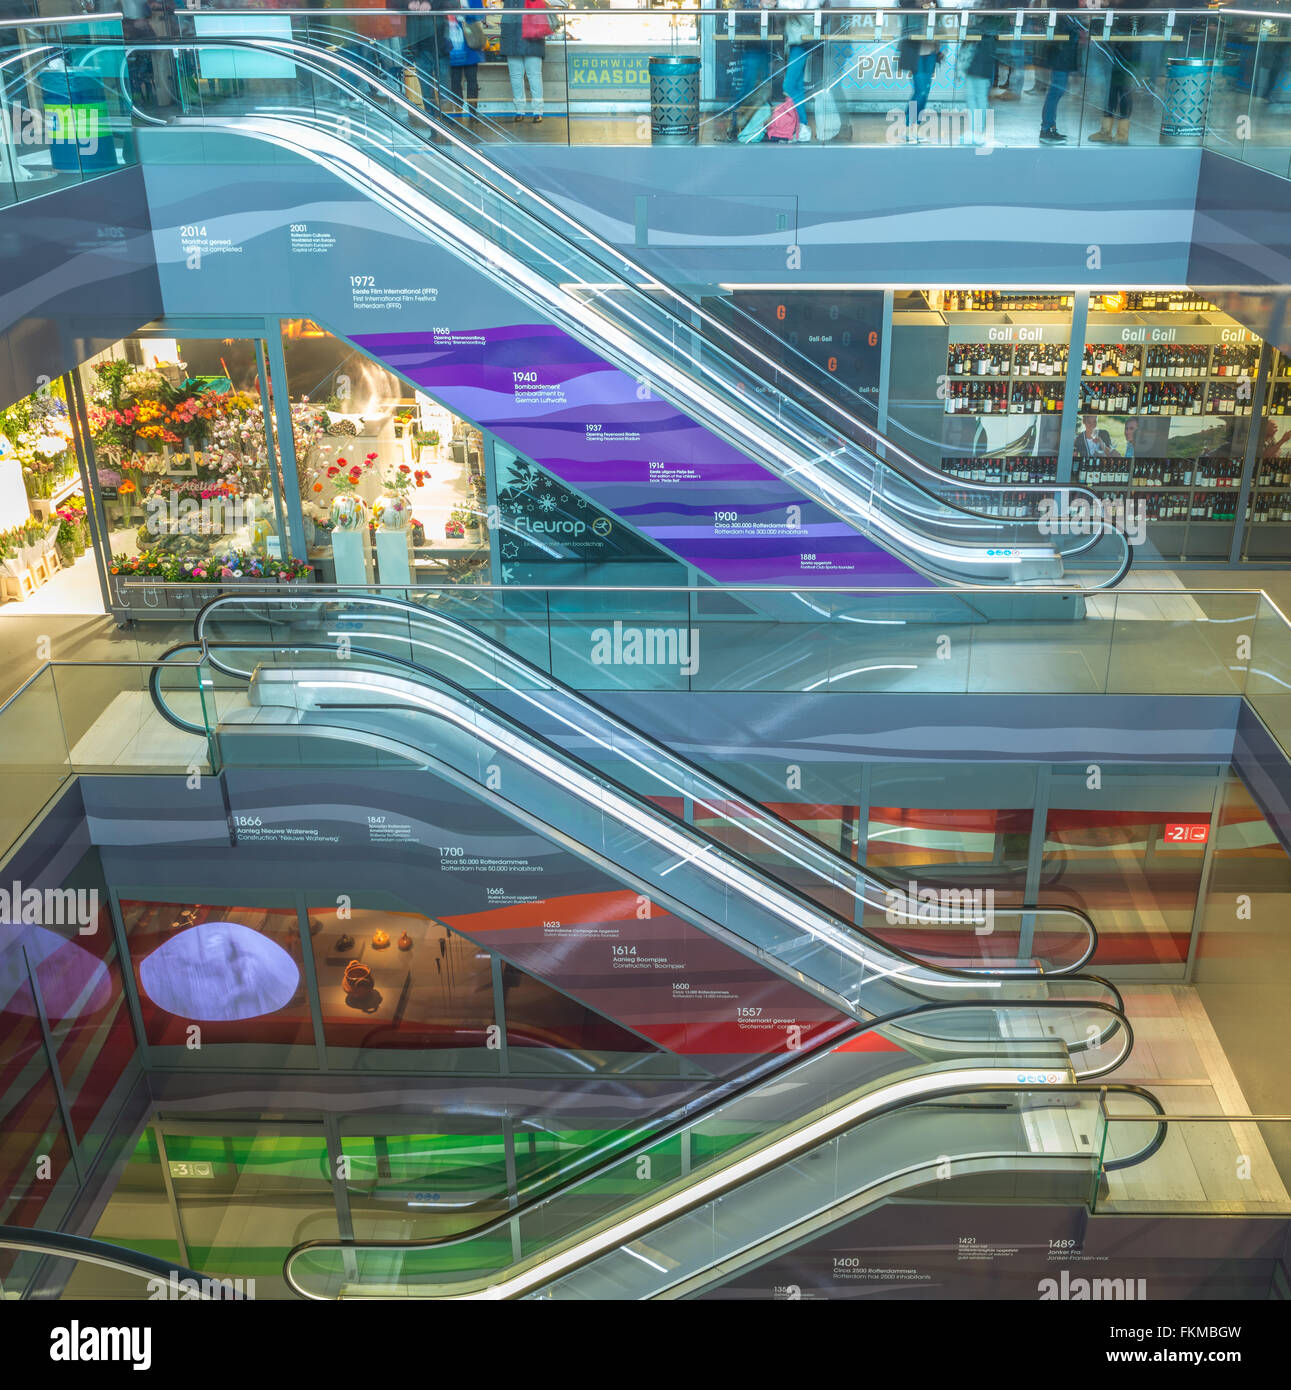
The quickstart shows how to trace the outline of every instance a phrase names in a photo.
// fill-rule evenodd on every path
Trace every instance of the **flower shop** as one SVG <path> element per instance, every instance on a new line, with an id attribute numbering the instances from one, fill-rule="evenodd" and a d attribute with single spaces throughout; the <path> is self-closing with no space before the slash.
<path id="1" fill-rule="evenodd" d="M 284 321 L 280 333 L 262 339 L 186 338 L 143 333 L 115 344 L 80 367 L 74 392 L 84 412 L 89 481 L 103 544 L 108 604 L 121 620 L 193 610 L 227 584 L 316 582 L 363 586 L 487 582 L 491 575 L 483 435 L 343 342 L 306 321 Z"/>
<path id="2" fill-rule="evenodd" d="M 596 518 L 592 503 L 342 340 L 309 320 L 237 320 L 240 336 L 189 335 L 159 322 L 103 349 L 74 371 L 0 413 L 0 593 L 2 614 L 41 594 L 56 595 L 76 560 L 92 552 L 78 574 L 91 606 L 60 611 L 97 611 L 100 603 L 120 622 L 192 613 L 225 585 L 317 583 L 347 587 L 579 582 L 593 566 L 650 561 L 629 529 Z"/>
<path id="3" fill-rule="evenodd" d="M 64 382 L 54 381 L 0 412 L 0 602 L 31 599 L 62 570 L 70 566 L 89 546 L 89 527 L 75 451 L 73 429 Z"/>

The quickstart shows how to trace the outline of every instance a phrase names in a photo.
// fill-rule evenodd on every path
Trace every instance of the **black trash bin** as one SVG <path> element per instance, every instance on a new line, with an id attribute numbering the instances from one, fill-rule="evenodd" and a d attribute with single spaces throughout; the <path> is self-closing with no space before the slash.
<path id="1" fill-rule="evenodd" d="M 669 56 L 649 57 L 651 109 L 651 143 L 657 145 L 694 145 L 698 144 L 700 59 L 696 56 Z"/>

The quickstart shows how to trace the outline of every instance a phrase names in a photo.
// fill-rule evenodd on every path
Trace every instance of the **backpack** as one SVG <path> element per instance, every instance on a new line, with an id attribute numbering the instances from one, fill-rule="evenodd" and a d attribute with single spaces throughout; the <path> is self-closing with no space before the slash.
<path id="1" fill-rule="evenodd" d="M 766 138 L 773 141 L 792 141 L 797 138 L 799 122 L 796 106 L 791 99 L 786 98 L 775 108 L 765 132 Z"/>

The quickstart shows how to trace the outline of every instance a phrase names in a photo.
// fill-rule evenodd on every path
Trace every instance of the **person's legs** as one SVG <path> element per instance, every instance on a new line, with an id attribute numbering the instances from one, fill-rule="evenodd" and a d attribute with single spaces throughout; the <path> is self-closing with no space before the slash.
<path id="1" fill-rule="evenodd" d="M 1049 83 L 1042 113 L 1041 126 L 1042 132 L 1051 132 L 1056 130 L 1056 122 L 1059 103 L 1066 90 L 1069 77 L 1069 72 L 1058 70 L 1051 70 L 1049 74 Z"/>
<path id="2" fill-rule="evenodd" d="M 998 45 L 997 54 L 996 76 L 998 83 L 999 99 L 1009 101 L 1020 99 L 1025 71 L 1025 56 L 1023 44 L 1011 42 L 1003 42 Z"/>
<path id="3" fill-rule="evenodd" d="M 508 56 L 506 61 L 516 119 L 520 118 L 524 114 L 525 102 L 524 79 L 524 59 L 518 56 Z"/>
<path id="4" fill-rule="evenodd" d="M 461 69 L 464 77 L 467 108 L 467 114 L 473 119 L 478 115 L 479 86 L 478 75 L 478 64 L 473 63 L 465 66 Z"/>
<path id="5" fill-rule="evenodd" d="M 800 119 L 804 119 L 803 111 L 806 101 L 806 64 L 808 49 L 806 45 L 794 45 L 789 48 L 783 80 L 785 96 L 794 103 Z"/>
<path id="6" fill-rule="evenodd" d="M 464 113 L 463 96 L 463 74 L 465 70 L 462 66 L 450 65 L 448 71 L 450 88 L 452 99 L 446 114 L 457 116 Z"/>
<path id="7" fill-rule="evenodd" d="M 930 53 L 918 57 L 913 78 L 913 99 L 915 121 L 917 125 L 927 104 L 936 67 L 936 53 Z"/>
<path id="8" fill-rule="evenodd" d="M 542 119 L 544 107 L 543 66 L 543 58 L 539 56 L 529 56 L 524 59 L 524 71 L 527 78 L 530 92 L 533 99 L 535 120 Z"/>
<path id="9" fill-rule="evenodd" d="M 990 79 L 986 77 L 966 76 L 964 79 L 966 108 L 968 116 L 968 128 L 965 132 L 967 142 L 975 144 L 983 144 L 986 140 L 986 132 Z"/>

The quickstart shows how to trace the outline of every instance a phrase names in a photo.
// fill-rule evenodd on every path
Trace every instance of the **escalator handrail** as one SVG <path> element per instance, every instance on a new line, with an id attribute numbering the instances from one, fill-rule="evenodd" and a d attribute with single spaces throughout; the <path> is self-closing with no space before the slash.
<path id="1" fill-rule="evenodd" d="M 1058 1001 L 1000 1001 L 995 1004 L 986 1003 L 924 1004 L 901 1010 L 854 1026 L 815 1045 L 807 1056 L 778 1066 L 779 1057 L 765 1057 L 763 1066 L 755 1069 L 753 1075 L 692 1109 L 689 1101 L 663 1120 L 665 1128 L 652 1130 L 648 1136 L 553 1188 L 539 1192 L 487 1222 L 467 1231 L 409 1241 L 322 1237 L 299 1244 L 287 1258 L 307 1249 L 364 1247 L 387 1248 L 435 1248 L 462 1243 L 494 1233 L 515 1218 L 584 1183 L 604 1176 L 613 1167 L 642 1155 L 673 1138 L 705 1116 L 746 1095 L 771 1079 L 780 1079 L 851 1040 L 886 1027 L 899 1027 L 904 1020 L 917 1015 L 986 1008 L 1030 1008 L 1033 1002 L 1048 1002 L 1070 1007 Z M 1120 1014 L 1118 1020 L 1132 1040 L 1122 1059 L 1132 1051 L 1133 1030 L 1128 1018 Z M 1119 1089 L 1126 1083 L 1113 1083 Z"/>
<path id="2" fill-rule="evenodd" d="M 379 88 L 384 102 L 394 103 L 430 128 L 438 142 L 446 142 L 471 153 L 492 174 L 518 191 L 513 193 L 496 186 L 467 163 L 457 163 L 456 167 L 483 184 L 513 207 L 521 217 L 530 215 L 525 204 L 535 202 L 574 230 L 571 237 L 543 220 L 544 230 L 564 241 L 575 256 L 592 254 L 583 243 L 590 242 L 621 262 L 631 272 L 629 277 L 621 277 L 622 283 L 635 290 L 642 288 L 632 283 L 630 276 L 640 276 L 665 294 L 677 297 L 687 308 L 681 313 L 654 299 L 649 301 L 653 308 L 663 313 L 688 336 L 695 334 L 694 317 L 701 317 L 729 336 L 729 330 L 634 262 L 562 212 L 547 200 L 527 189 L 509 174 L 480 155 L 457 134 L 409 103 L 400 94 L 377 82 L 361 67 L 315 46 L 283 40 L 237 36 L 205 39 L 181 39 L 169 41 L 129 42 L 129 48 L 172 52 L 179 48 L 220 47 L 243 47 L 288 55 L 303 67 L 320 72 L 370 106 L 372 97 L 329 69 L 331 64 L 367 84 Z M 876 477 L 889 470 L 932 502 L 962 518 L 977 522 L 982 528 L 1015 535 L 1026 524 L 1019 519 L 1008 520 L 955 507 L 875 454 L 873 446 L 856 446 L 864 448 L 873 456 L 866 461 L 876 470 Z M 1026 585 L 1029 591 L 1036 592 L 1052 587 L 1068 593 L 1074 588 L 1090 592 L 1111 587 L 1120 582 L 1130 567 L 1132 549 L 1123 533 L 1100 528 L 1081 546 L 1068 553 L 1078 555 L 1107 533 L 1120 536 L 1124 553 L 1113 575 L 1097 584 L 1049 586 Z M 928 473 L 940 481 L 945 478 L 910 455 L 894 442 L 879 435 L 863 422 L 849 416 L 859 429 L 881 442 L 883 448 L 901 454 L 912 469 Z M 1091 504 L 1097 501 L 1095 494 L 1078 484 L 1057 484 L 1057 490 L 1067 495 L 1082 494 Z M 784 433 L 790 427 L 769 412 L 761 418 L 761 429 Z M 876 524 L 873 519 L 844 517 L 849 524 L 861 523 L 862 529 Z M 808 395 L 819 396 L 808 383 L 795 378 L 795 383 Z M 812 428 L 818 428 L 825 422 L 795 401 L 814 423 Z M 727 358 L 738 370 L 753 375 L 750 368 L 742 367 L 737 358 Z M 1051 493 L 1056 489 L 1044 485 L 1028 485 L 1035 490 Z M 999 485 L 1002 491 L 1026 491 L 1027 486 L 1010 487 Z M 442 153 L 434 142 L 424 141 L 428 151 Z M 618 274 L 595 257 L 591 258 L 609 273 Z M 820 398 L 830 409 L 841 409 L 826 397 Z M 746 394 L 742 406 L 749 408 L 755 398 Z M 836 504 L 829 499 L 821 504 L 834 511 Z M 825 425 L 826 431 L 838 435 L 837 427 Z M 829 498 L 829 488 L 824 488 L 824 496 Z M 724 349 L 713 349 L 726 357 Z M 917 568 L 919 562 L 906 560 Z M 770 457 L 774 460 L 776 453 L 772 449 Z M 855 479 L 849 479 L 849 486 L 854 485 Z M 420 132 L 409 129 L 420 138 Z M 794 399 L 780 392 L 785 399 Z"/>
<path id="3" fill-rule="evenodd" d="M 670 910 L 685 918 L 688 914 L 708 924 L 701 929 L 729 943 L 737 953 L 763 962 L 767 967 L 821 998 L 837 1013 L 854 1018 L 858 1009 L 864 1011 L 864 1006 L 843 996 L 816 976 L 805 971 L 792 962 L 760 946 L 733 928 L 714 919 L 665 892 L 659 901 L 671 901 Z M 1043 1000 L 1022 999 L 1007 1001 L 1019 1005 L 1048 1005 L 1065 1008 L 1092 1007 L 1114 1015 L 1105 1032 L 1084 1040 L 1070 1049 L 1076 1053 L 1099 1048 L 1114 1035 L 1121 1022 L 1121 1012 L 1116 1007 L 1092 1000 Z M 936 987 L 938 980 L 929 981 L 909 972 L 885 970 L 880 978 L 887 978 L 904 992 L 940 1007 L 950 1007 L 957 1001 L 929 999 L 928 991 Z M 419 746 L 383 736 L 381 741 L 390 747 L 394 754 L 422 764 L 437 761 L 434 754 Z M 526 815 L 540 832 L 561 841 L 564 837 L 562 832 L 548 825 L 542 818 L 524 810 L 516 803 L 511 803 L 513 815 Z M 372 710 L 372 702 L 348 701 L 319 706 L 319 710 Z M 383 710 L 401 709 L 428 717 L 440 717 L 437 712 L 428 712 L 424 706 L 384 703 L 377 707 Z M 286 673 L 296 678 L 306 675 L 327 679 L 335 679 L 335 667 L 312 671 L 307 668 L 304 672 L 288 669 Z M 808 917 L 817 909 L 814 900 L 803 899 L 801 895 L 793 895 L 796 899 L 794 906 L 806 908 Z M 812 933 L 815 940 L 823 946 L 840 949 L 830 936 Z M 979 974 L 965 976 L 977 987 L 984 988 L 990 978 Z M 840 954 L 863 967 L 866 960 L 843 948 Z M 355 731 L 347 725 L 333 731 L 349 737 L 355 737 Z M 792 920 L 785 912 L 771 908 L 772 912 L 782 921 Z M 837 924 L 826 920 L 826 925 L 834 936 L 840 935 Z M 882 944 L 865 937 L 877 954 L 881 954 Z M 1109 1064 L 1100 1071 L 1084 1073 L 1086 1078 L 1102 1074 L 1115 1064 Z M 978 996 L 972 1001 L 981 1005 L 989 1005 L 991 998 Z M 1010 982 L 1010 977 L 1001 976 L 994 982 L 1001 987 Z M 756 875 L 756 871 L 737 863 L 743 873 Z M 1063 980 L 1085 983 L 1085 977 L 1075 976 Z M 850 945 L 849 933 L 843 931 L 843 947 Z M 365 746 L 374 747 L 374 739 L 368 734 Z M 648 814 L 654 814 L 654 809 L 648 805 L 640 808 Z M 660 889 L 645 887 L 644 891 L 660 894 Z M 863 969 L 858 984 L 863 984 L 866 978 Z M 997 994 L 995 1000 L 1002 1003 L 1005 997 Z M 748 898 L 749 894 L 745 887 L 739 890 Z M 1107 988 L 1104 982 L 1095 981 L 1101 988 Z M 729 859 L 738 861 L 738 856 L 732 853 Z M 460 726 L 473 732 L 473 726 Z M 700 856 L 687 856 L 696 861 Z M 268 668 L 272 670 L 284 670 L 288 668 Z M 602 785 L 611 779 L 601 779 Z M 950 972 L 930 972 L 943 975 Z M 1120 993 L 1112 991 L 1118 999 Z"/>
<path id="4" fill-rule="evenodd" d="M 972 979 L 978 982 L 992 977 L 984 972 L 931 965 L 898 948 L 891 948 L 862 927 L 846 919 L 791 884 L 773 877 L 737 850 L 720 843 L 700 828 L 681 821 L 614 777 L 591 766 L 576 753 L 561 748 L 544 735 L 523 726 L 515 718 L 445 675 L 430 672 L 405 659 L 352 647 L 350 653 L 402 669 L 415 677 L 442 682 L 467 709 L 477 705 L 561 762 L 572 763 L 590 782 L 606 784 L 651 816 L 670 822 L 679 833 L 706 846 L 717 858 L 732 863 L 746 875 L 771 885 L 801 908 L 826 920 L 831 929 L 847 938 L 858 938 L 877 952 L 884 952 L 934 976 L 952 980 Z M 168 658 L 197 645 L 185 642 L 169 649 L 159 657 L 149 674 L 149 689 L 154 703 L 170 724 L 209 739 L 209 731 L 187 723 L 167 708 L 159 683 Z M 289 646 L 293 651 L 335 653 L 335 648 L 321 643 L 216 642 L 218 649 L 267 651 Z M 220 667 L 212 654 L 212 643 L 203 638 L 202 655 L 225 674 L 246 681 L 247 674 Z M 1035 978 L 1000 973 L 994 978 Z M 912 986 L 920 982 L 903 975 L 903 982 Z"/>
<path id="5" fill-rule="evenodd" d="M 204 1275 L 171 1261 L 97 1239 L 48 1230 L 0 1224 L 0 1248 L 54 1258 L 81 1261 L 151 1279 L 160 1279 L 169 1286 L 172 1281 L 192 1281 L 196 1291 L 184 1290 L 185 1297 L 225 1301 L 242 1299 L 246 1296 L 234 1283 L 209 1275 Z"/>
<path id="6" fill-rule="evenodd" d="M 1139 1151 L 1113 1163 L 1102 1161 L 1101 1168 L 1107 1171 L 1134 1166 L 1156 1155 L 1166 1138 L 1165 1108 L 1153 1093 L 1135 1083 L 1113 1083 L 1097 1086 L 1068 1082 L 1032 1086 L 981 1082 L 947 1087 L 936 1099 L 960 1095 L 997 1093 L 1015 1097 L 1032 1093 L 1047 1095 L 1057 1094 L 1100 1095 L 1105 1106 L 1106 1093 L 1133 1094 L 1147 1101 L 1153 1114 L 1158 1117 L 1152 1139 Z M 411 1240 L 320 1240 L 303 1242 L 292 1249 L 283 1262 L 284 1279 L 297 1295 L 315 1301 L 330 1301 L 303 1288 L 296 1279 L 291 1265 L 306 1252 L 319 1249 L 340 1250 L 394 1249 L 409 1250 L 440 1247 L 492 1233 L 506 1227 L 512 1219 L 538 1204 L 534 1201 L 512 1209 L 487 1226 L 459 1235 Z M 884 1115 L 928 1103 L 933 1097 L 895 1100 L 877 1108 L 859 1123 L 865 1124 Z M 832 1137 L 827 1136 L 804 1142 L 801 1150 L 789 1154 L 786 1162 Z M 683 1205 L 660 1220 L 671 1220 L 691 1209 Z M 632 1154 L 607 1161 L 593 1176 Z M 699 1206 L 711 1199 L 705 1194 L 693 1204 Z M 575 1185 L 571 1183 L 549 1195 L 557 1195 Z M 566 1275 L 582 1265 L 575 1265 L 561 1273 Z M 664 1142 L 669 1136 L 658 1136 L 653 1142 Z M 598 1258 L 602 1252 L 594 1252 L 589 1258 Z M 542 1258 L 541 1250 L 530 1258 Z"/>
<path id="7" fill-rule="evenodd" d="M 718 775 L 702 769 L 626 719 L 613 713 L 564 681 L 458 620 L 407 600 L 365 595 L 346 600 L 347 607 L 362 603 L 442 625 L 483 651 L 485 660 L 504 659 L 523 676 L 548 685 L 564 698 L 590 706 L 597 716 L 647 746 L 656 747 L 682 767 L 684 774 L 709 781 L 723 799 L 731 800 L 752 818 L 763 815 L 774 821 L 794 839 L 803 835 L 788 819 L 748 797 Z M 1020 906 L 994 909 L 1005 917 L 1046 913 L 1075 917 L 1085 930 L 1087 939 L 1085 951 L 1071 965 L 1054 970 L 1031 972 L 1057 978 L 1077 972 L 1095 955 L 1100 940 L 1094 922 L 1083 910 L 1065 905 L 1045 906 Z M 320 606 L 341 600 L 328 597 L 293 599 L 273 594 L 251 599 L 235 594 L 219 595 L 205 603 L 194 618 L 194 641 L 205 645 L 207 617 L 221 606 L 315 603 Z M 875 880 L 885 892 L 904 887 L 881 871 L 854 863 L 823 843 L 812 840 L 809 849 L 853 878 Z M 249 673 L 225 669 L 214 654 L 206 653 L 214 666 L 224 674 L 245 680 Z M 926 963 L 893 945 L 891 952 L 913 963 Z M 1009 973 L 962 967 L 963 973 Z M 954 974 L 960 969 L 945 967 Z M 1017 975 L 1029 973 L 1019 969 Z"/>

